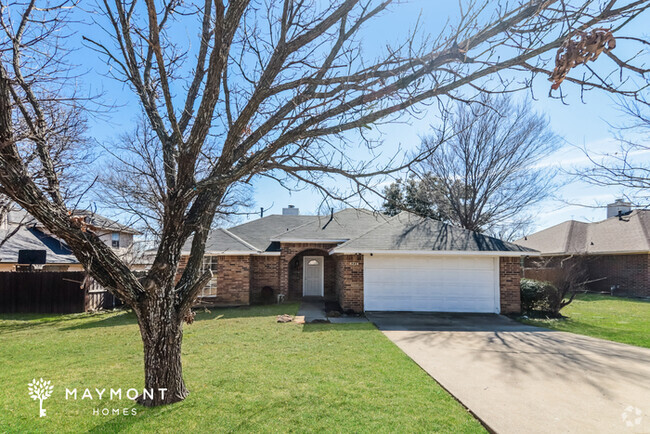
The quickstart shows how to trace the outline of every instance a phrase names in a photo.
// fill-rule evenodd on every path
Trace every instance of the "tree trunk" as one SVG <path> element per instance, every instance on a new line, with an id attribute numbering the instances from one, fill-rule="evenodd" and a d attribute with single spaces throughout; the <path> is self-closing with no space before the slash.
<path id="1" fill-rule="evenodd" d="M 138 319 L 144 347 L 145 391 L 136 400 L 142 405 L 150 407 L 178 402 L 186 398 L 189 393 L 184 383 L 182 373 L 181 351 L 182 337 L 182 318 L 179 318 L 172 291 L 160 290 L 148 295 L 140 302 L 138 308 Z"/>

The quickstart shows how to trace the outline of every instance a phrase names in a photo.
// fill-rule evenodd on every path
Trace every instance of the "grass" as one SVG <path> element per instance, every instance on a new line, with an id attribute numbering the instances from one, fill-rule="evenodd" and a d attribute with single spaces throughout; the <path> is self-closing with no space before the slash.
<path id="1" fill-rule="evenodd" d="M 1 315 L 0 323 L 0 432 L 234 432 L 343 432 L 482 432 L 483 428 L 469 413 L 371 324 L 325 325 L 276 324 L 275 315 L 296 312 L 297 304 L 220 310 L 198 313 L 194 324 L 186 325 L 183 351 L 185 380 L 192 394 L 182 403 L 151 409 L 141 407 L 126 399 L 116 400 L 80 399 L 84 388 L 143 388 L 142 348 L 134 316 L 127 312 L 69 315 Z M 27 382 L 42 377 L 53 382 L 55 392 L 43 403 L 48 417 L 38 418 L 39 403 L 28 397 Z M 136 416 L 93 415 L 93 409 L 136 409 Z M 65 400 L 65 388 L 78 388 L 78 400 Z"/>
<path id="2" fill-rule="evenodd" d="M 548 328 L 561 331 L 565 331 L 609 340 L 643 347 L 650 348 L 650 302 L 632 299 L 591 294 L 578 295 L 573 302 L 562 310 L 562 314 L 568 318 L 556 319 L 521 319 L 524 323 Z"/>

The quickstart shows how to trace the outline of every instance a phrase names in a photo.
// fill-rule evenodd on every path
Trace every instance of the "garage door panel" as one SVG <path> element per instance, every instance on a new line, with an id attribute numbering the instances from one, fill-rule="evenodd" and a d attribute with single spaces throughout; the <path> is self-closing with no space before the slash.
<path id="1" fill-rule="evenodd" d="M 428 257 L 419 255 L 407 256 L 390 255 L 365 256 L 364 263 L 364 297 L 366 310 L 471 312 L 498 312 L 497 261 L 491 257 Z"/>

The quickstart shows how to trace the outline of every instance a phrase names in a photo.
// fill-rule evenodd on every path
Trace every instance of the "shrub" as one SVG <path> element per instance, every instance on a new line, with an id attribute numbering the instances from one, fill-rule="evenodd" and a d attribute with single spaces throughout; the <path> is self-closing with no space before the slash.
<path id="1" fill-rule="evenodd" d="M 521 279 L 521 296 L 522 310 L 527 314 L 543 314 L 553 316 L 559 316 L 559 309 L 557 308 L 561 303 L 563 298 L 561 292 L 550 282 L 527 279 Z"/>

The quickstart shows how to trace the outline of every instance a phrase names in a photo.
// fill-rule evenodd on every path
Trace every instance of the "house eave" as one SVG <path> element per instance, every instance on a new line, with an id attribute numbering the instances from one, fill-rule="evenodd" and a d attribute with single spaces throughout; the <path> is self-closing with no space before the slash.
<path id="1" fill-rule="evenodd" d="M 435 251 L 421 250 L 378 250 L 374 249 L 370 250 L 348 249 L 333 249 L 329 254 L 357 254 L 388 255 L 412 255 L 435 256 L 482 256 L 505 257 L 536 256 L 540 256 L 540 252 L 508 251 L 472 251 L 450 250 L 439 250 Z"/>
<path id="2" fill-rule="evenodd" d="M 204 256 L 235 256 L 250 255 L 254 255 L 258 254 L 258 252 L 246 251 L 208 251 L 204 253 Z M 189 252 L 185 253 L 189 255 Z"/>
<path id="3" fill-rule="evenodd" d="M 293 238 L 289 239 L 281 238 L 274 238 L 270 240 L 271 242 L 292 243 L 313 243 L 332 244 L 336 244 L 345 242 L 350 240 L 348 239 L 320 239 L 298 238 Z"/>
<path id="4" fill-rule="evenodd" d="M 552 253 L 542 252 L 541 251 L 539 255 L 547 257 L 565 256 L 580 255 L 631 255 L 646 254 L 650 254 L 650 251 L 642 250 L 638 251 L 597 251 L 575 252 L 554 252 Z"/>

